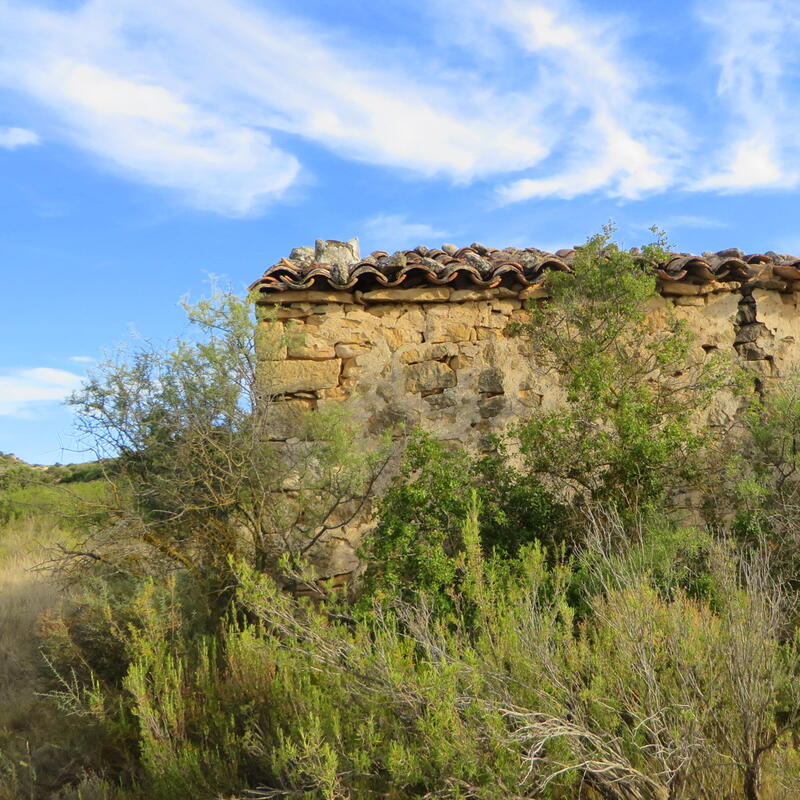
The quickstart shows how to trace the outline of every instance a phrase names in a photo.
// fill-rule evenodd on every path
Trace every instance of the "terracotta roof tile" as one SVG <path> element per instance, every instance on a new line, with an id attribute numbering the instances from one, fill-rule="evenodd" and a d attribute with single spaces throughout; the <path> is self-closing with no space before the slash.
<path id="1" fill-rule="evenodd" d="M 350 264 L 333 264 L 316 261 L 308 248 L 300 248 L 268 269 L 250 288 L 264 294 L 308 290 L 352 291 L 379 288 L 408 288 L 427 285 L 473 286 L 480 289 L 502 286 L 523 288 L 542 283 L 549 270 L 570 271 L 576 255 L 576 249 L 565 249 L 552 253 L 534 248 L 493 249 L 474 242 L 471 246 L 457 248 L 453 245 L 444 245 L 442 249 L 422 247 L 390 254 L 385 251 L 376 251 Z M 674 253 L 654 271 L 661 284 L 679 282 L 702 284 L 725 282 L 750 283 L 775 277 L 787 282 L 789 290 L 800 285 L 800 257 L 772 252 L 747 255 L 735 248 L 712 253 L 694 254 Z"/>

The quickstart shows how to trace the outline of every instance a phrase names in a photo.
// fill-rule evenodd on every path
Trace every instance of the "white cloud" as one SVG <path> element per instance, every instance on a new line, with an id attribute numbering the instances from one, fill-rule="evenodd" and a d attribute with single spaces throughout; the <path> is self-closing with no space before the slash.
<path id="1" fill-rule="evenodd" d="M 447 231 L 436 228 L 426 223 L 412 222 L 402 215 L 384 214 L 379 214 L 362 223 L 364 232 L 369 239 L 374 241 L 382 248 L 398 248 L 406 246 L 416 246 L 422 244 L 429 246 L 440 244 L 442 239 L 450 235 Z"/>
<path id="2" fill-rule="evenodd" d="M 714 58 L 720 72 L 717 93 L 733 122 L 722 138 L 730 143 L 722 149 L 710 171 L 693 185 L 693 189 L 733 192 L 764 188 L 792 188 L 800 185 L 800 100 L 793 77 L 800 63 L 796 48 L 790 44 L 800 36 L 800 17 L 795 0 L 720 0 L 714 4 L 702 4 L 699 16 L 712 32 Z"/>
<path id="3" fill-rule="evenodd" d="M 432 47 L 422 39 L 378 46 L 362 34 L 289 18 L 286 4 L 257 4 L 252 0 L 87 0 L 71 10 L 52 11 L 21 0 L 0 0 L 0 24 L 6 33 L 0 61 L 0 85 L 25 93 L 51 113 L 48 138 L 66 138 L 131 180 L 176 191 L 191 205 L 225 214 L 249 214 L 287 193 L 302 177 L 300 138 L 349 159 L 462 183 L 488 178 L 500 182 L 496 195 L 503 203 L 550 196 L 569 198 L 592 192 L 630 200 L 677 186 L 716 191 L 800 185 L 800 104 L 786 87 L 799 55 L 787 43 L 800 29 L 795 0 L 708 0 L 701 13 L 713 32 L 708 46 L 720 72 L 721 121 L 736 119 L 727 136 L 715 132 L 705 174 L 698 168 L 697 131 L 689 138 L 688 110 L 654 101 L 661 89 L 645 62 L 634 57 L 626 21 L 582 0 L 408 0 L 409 14 L 439 9 L 433 29 L 447 47 Z"/>
<path id="4" fill-rule="evenodd" d="M 71 356 L 69 358 L 70 361 L 78 363 L 91 363 L 95 361 L 94 357 L 90 356 L 82 355 L 77 355 Z"/>
<path id="5" fill-rule="evenodd" d="M 470 15 L 484 37 L 501 36 L 503 46 L 488 54 L 505 53 L 510 80 L 499 86 L 478 65 L 468 69 L 412 44 L 394 50 L 394 59 L 376 59 L 374 48 L 347 35 L 299 23 L 276 11 L 239 0 L 171 0 L 166 4 L 129 0 L 89 0 L 73 12 L 46 11 L 0 0 L 0 23 L 10 32 L 0 64 L 0 81 L 27 92 L 55 114 L 60 130 L 81 146 L 136 180 L 179 190 L 193 205 L 233 214 L 250 212 L 297 181 L 301 168 L 283 140 L 278 147 L 266 131 L 278 131 L 309 140 L 348 158 L 461 182 L 537 168 L 554 156 L 562 162 L 542 175 L 511 183 L 500 193 L 508 201 L 547 193 L 566 196 L 602 189 L 627 198 L 662 188 L 670 181 L 668 129 L 661 121 L 656 132 L 644 124 L 651 107 L 640 98 L 642 69 L 633 69 L 618 38 L 602 18 L 585 16 L 574 3 L 516 0 L 443 0 L 451 17 Z M 488 52 L 468 39 L 456 44 L 466 57 Z"/>
<path id="6" fill-rule="evenodd" d="M 572 2 L 509 0 L 472 0 L 471 6 L 485 16 L 487 25 L 498 26 L 515 38 L 519 48 L 548 66 L 546 90 L 553 97 L 548 118 L 563 139 L 573 130 L 574 138 L 563 154 L 562 163 L 540 176 L 523 178 L 502 186 L 497 192 L 502 202 L 510 202 L 550 195 L 568 198 L 602 189 L 614 197 L 633 198 L 664 189 L 673 183 L 676 166 L 675 152 L 682 136 L 677 129 L 664 121 L 670 117 L 642 96 L 647 84 L 645 68 L 633 63 L 621 38 L 609 20 L 588 15 Z"/>
<path id="7" fill-rule="evenodd" d="M 33 131 L 23 128 L 15 127 L 0 128 L 0 148 L 11 150 L 26 146 L 32 146 L 40 143 L 40 137 Z"/>
<path id="8" fill-rule="evenodd" d="M 77 389 L 82 380 L 81 376 L 64 370 L 42 367 L 8 371 L 0 376 L 0 416 L 27 416 L 39 405 L 63 401 L 68 394 Z"/>

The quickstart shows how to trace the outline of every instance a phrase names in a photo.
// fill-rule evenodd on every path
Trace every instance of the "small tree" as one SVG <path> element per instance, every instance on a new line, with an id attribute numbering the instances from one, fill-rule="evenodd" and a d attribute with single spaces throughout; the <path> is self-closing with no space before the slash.
<path id="1" fill-rule="evenodd" d="M 69 402 L 76 411 L 78 426 L 99 457 L 115 457 L 107 473 L 115 498 L 83 547 L 67 552 L 71 566 L 93 563 L 140 577 L 178 569 L 213 592 L 224 593 L 229 584 L 228 560 L 232 556 L 245 559 L 258 569 L 278 572 L 280 558 L 303 559 L 313 554 L 314 548 L 360 512 L 372 481 L 386 460 L 383 450 L 354 444 L 358 435 L 339 413 L 299 416 L 291 444 L 272 437 L 282 405 L 270 395 L 268 352 L 283 345 L 281 326 L 262 322 L 258 354 L 255 347 L 255 327 L 248 301 L 218 290 L 210 298 L 184 308 L 198 336 L 179 340 L 164 348 L 145 341 L 101 364 Z"/>
<path id="2" fill-rule="evenodd" d="M 552 300 L 532 307 L 530 322 L 516 326 L 517 332 L 530 337 L 535 346 L 536 358 L 543 368 L 561 375 L 567 406 L 538 416 L 519 427 L 518 434 L 528 470 L 569 491 L 577 500 L 610 502 L 622 509 L 638 509 L 695 480 L 702 469 L 703 431 L 697 428 L 696 412 L 731 376 L 723 360 L 714 356 L 699 359 L 692 350 L 694 337 L 682 321 L 668 318 L 665 328 L 654 328 L 648 316 L 648 302 L 658 297 L 653 268 L 667 257 L 667 242 L 659 231 L 657 240 L 639 250 L 625 251 L 611 241 L 613 229 L 609 226 L 578 249 L 572 273 L 551 272 L 545 282 Z"/>

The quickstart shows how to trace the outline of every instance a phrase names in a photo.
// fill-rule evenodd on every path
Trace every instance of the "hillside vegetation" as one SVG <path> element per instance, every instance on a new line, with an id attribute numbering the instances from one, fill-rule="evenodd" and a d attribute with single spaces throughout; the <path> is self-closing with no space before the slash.
<path id="1" fill-rule="evenodd" d="M 417 431 L 375 440 L 338 412 L 297 418 L 294 438 L 277 444 L 268 433 L 280 409 L 255 350 L 249 304 L 223 292 L 186 310 L 198 334 L 164 348 L 145 345 L 101 366 L 71 402 L 82 433 L 94 441 L 101 463 L 47 476 L 13 465 L 0 474 L 0 598 L 0 798 L 110 799 L 243 798 L 500 800 L 529 798 L 605 800 L 775 800 L 800 796 L 800 664 L 798 570 L 800 392 L 792 379 L 764 394 L 752 376 L 716 350 L 704 355 L 679 320 L 653 332 L 643 308 L 656 289 L 650 267 L 663 256 L 663 239 L 631 253 L 617 248 L 607 230 L 580 249 L 573 275 L 551 274 L 549 303 L 531 308 L 528 321 L 509 333 L 533 340 L 539 368 L 560 374 L 567 400 L 553 412 L 534 411 L 477 454 Z M 319 578 L 319 548 L 370 507 L 374 522 L 361 547 L 365 575 L 343 588 Z M 725 428 L 707 422 L 706 408 L 720 392 L 741 397 L 741 413 Z M 385 491 L 374 490 L 397 455 L 399 466 Z M 26 571 L 44 561 L 46 573 Z"/>

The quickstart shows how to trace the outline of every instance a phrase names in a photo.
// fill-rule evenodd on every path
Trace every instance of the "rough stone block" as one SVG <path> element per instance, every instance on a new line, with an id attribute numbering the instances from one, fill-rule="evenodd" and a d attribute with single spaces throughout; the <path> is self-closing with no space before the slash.
<path id="1" fill-rule="evenodd" d="M 442 343 L 424 344 L 404 350 L 399 356 L 400 363 L 411 364 L 423 361 L 435 360 L 439 360 L 455 356 L 459 353 L 458 346 L 454 343 L 444 342 Z"/>
<path id="2" fill-rule="evenodd" d="M 521 300 L 545 299 L 549 297 L 548 291 L 541 285 L 536 285 L 525 288 L 518 295 Z"/>
<path id="3" fill-rule="evenodd" d="M 383 302 L 445 302 L 449 300 L 451 292 L 450 287 L 438 286 L 407 289 L 378 289 L 361 294 L 361 299 L 366 303 Z"/>
<path id="4" fill-rule="evenodd" d="M 289 341 L 287 348 L 287 353 L 289 358 L 298 359 L 312 359 L 317 360 L 334 358 L 336 354 L 333 344 L 324 338 L 306 333 L 297 337 L 295 341 Z"/>
<path id="5" fill-rule="evenodd" d="M 340 358 L 354 358 L 366 352 L 369 349 L 361 345 L 346 343 L 336 343 L 334 350 L 336 356 Z"/>
<path id="6" fill-rule="evenodd" d="M 354 303 L 354 296 L 351 292 L 341 291 L 302 290 L 296 291 L 290 290 L 282 293 L 274 292 L 269 294 L 269 305 L 276 303 L 284 304 L 311 303 L 309 304 L 332 303 L 340 304 L 342 303 Z M 266 305 L 266 302 L 260 300 L 260 304 Z"/>
<path id="7" fill-rule="evenodd" d="M 478 379 L 478 391 L 481 393 L 500 394 L 504 393 L 503 378 L 502 372 L 496 368 L 489 368 L 481 372 Z"/>
<path id="8" fill-rule="evenodd" d="M 395 350 L 405 344 L 414 343 L 422 342 L 422 332 L 411 330 L 404 328 L 385 328 L 383 335 L 390 349 Z"/>
<path id="9" fill-rule="evenodd" d="M 267 426 L 270 438 L 274 440 L 285 440 L 298 435 L 304 424 L 305 415 L 313 409 L 313 401 L 292 399 L 270 403 L 267 412 Z"/>
<path id="10" fill-rule="evenodd" d="M 273 368 L 265 373 L 265 385 L 271 394 L 291 394 L 304 391 L 308 392 L 337 387 L 341 370 L 341 360 L 336 358 L 321 361 L 307 360 L 289 360 L 281 362 L 269 362 Z"/>
<path id="11" fill-rule="evenodd" d="M 287 349 L 284 334 L 284 325 L 280 322 L 264 320 L 258 325 L 255 332 L 255 347 L 258 358 L 262 360 L 282 360 L 286 358 L 287 354 Z"/>
<path id="12" fill-rule="evenodd" d="M 478 404 L 478 411 L 480 416 L 485 419 L 491 418 L 500 414 L 506 404 L 506 399 L 501 395 L 481 399 Z"/>
<path id="13" fill-rule="evenodd" d="M 436 361 L 425 361 L 406 367 L 406 391 L 410 393 L 427 392 L 454 387 L 457 383 L 456 373 L 446 364 Z"/>

